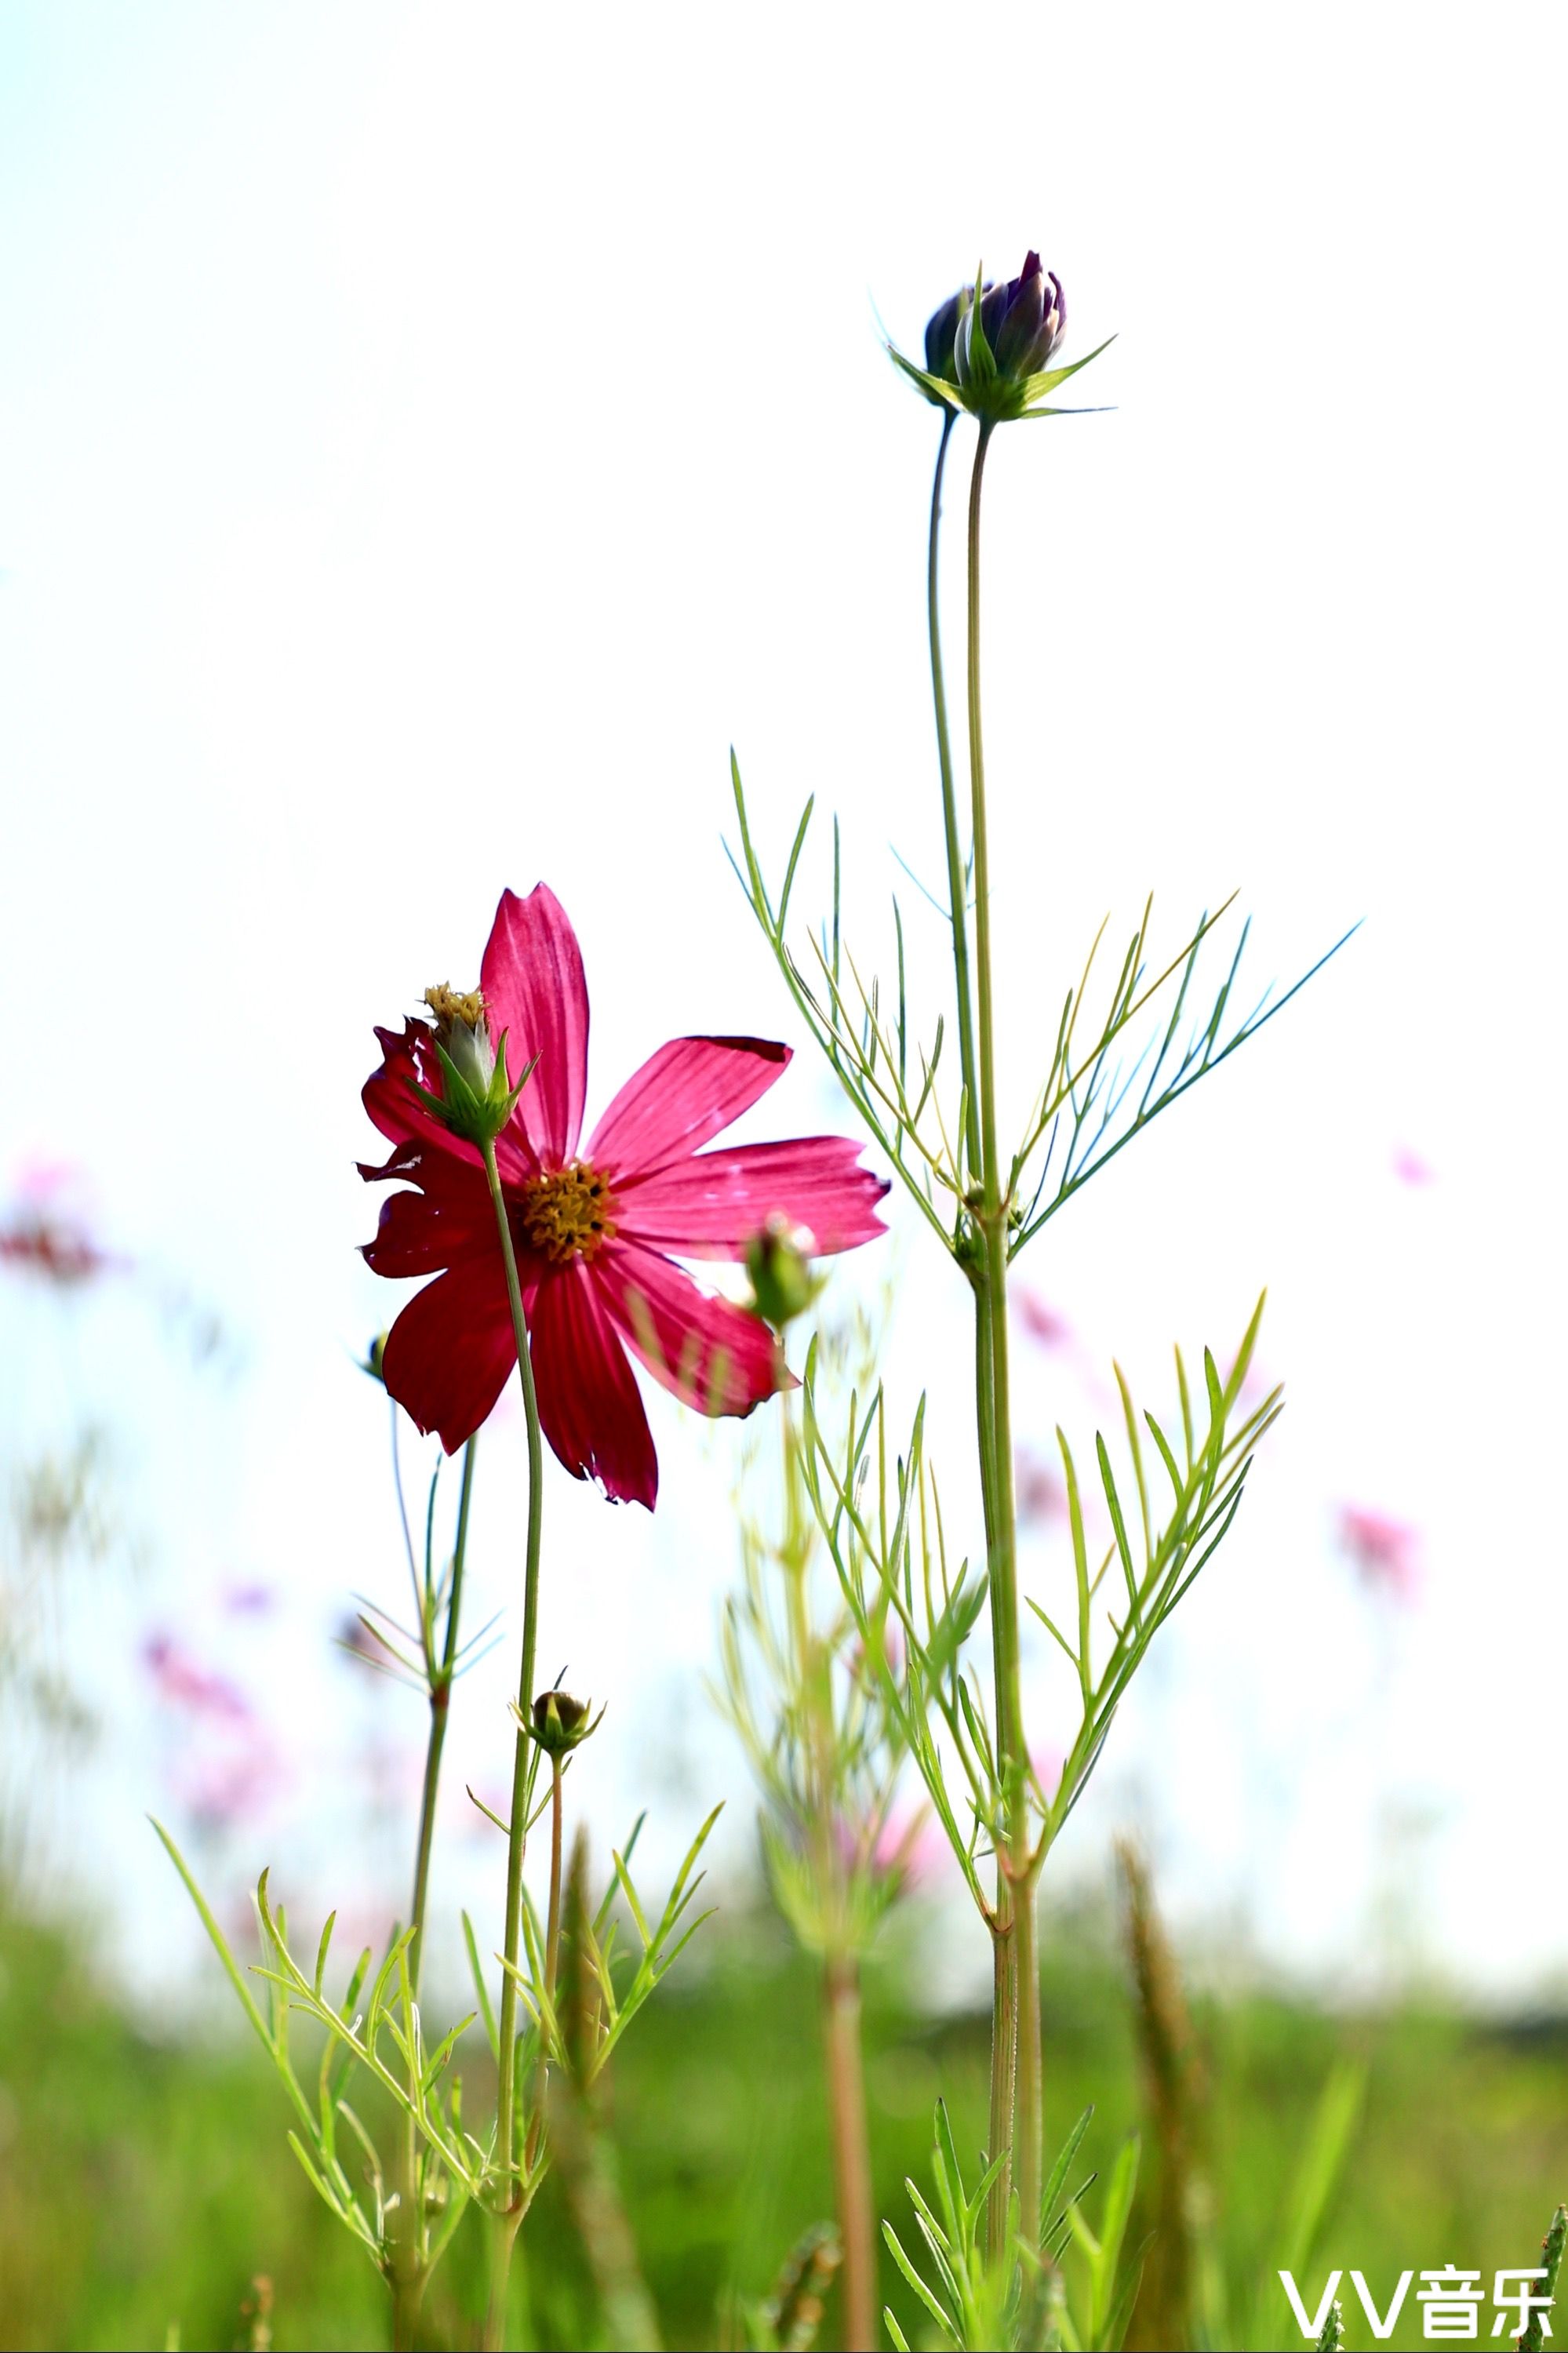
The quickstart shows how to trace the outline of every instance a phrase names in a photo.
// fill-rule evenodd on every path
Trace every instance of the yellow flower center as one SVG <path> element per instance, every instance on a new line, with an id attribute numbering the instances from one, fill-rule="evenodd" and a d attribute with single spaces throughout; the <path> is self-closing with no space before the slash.
<path id="1" fill-rule="evenodd" d="M 613 1207 L 607 1180 L 590 1166 L 576 1160 L 561 1169 L 544 1172 L 531 1181 L 523 1193 L 520 1219 L 530 1247 L 556 1265 L 566 1264 L 577 1255 L 591 1261 L 606 1240 L 612 1239 L 617 1229 L 609 1213 Z"/>
<path id="2" fill-rule="evenodd" d="M 484 1001 L 481 991 L 457 992 L 445 983 L 428 987 L 424 993 L 424 1002 L 430 1010 L 443 1039 L 449 1037 L 454 1025 L 460 1022 L 471 1030 L 478 1031 L 483 1027 L 485 1016 Z"/>

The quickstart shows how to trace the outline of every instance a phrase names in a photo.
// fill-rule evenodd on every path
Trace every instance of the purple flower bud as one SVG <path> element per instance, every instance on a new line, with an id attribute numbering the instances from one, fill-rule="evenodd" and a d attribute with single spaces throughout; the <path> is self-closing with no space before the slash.
<path id="1" fill-rule="evenodd" d="M 1019 277 L 1008 282 L 994 328 L 988 303 L 982 306 L 982 317 L 1000 373 L 1015 378 L 1044 371 L 1061 340 L 1065 325 L 1065 303 L 1058 279 L 1043 269 L 1039 255 L 1031 249 Z"/>
<path id="2" fill-rule="evenodd" d="M 961 294 L 956 292 L 933 313 L 925 329 L 926 368 L 928 374 L 946 382 L 955 382 L 954 347 L 962 300 Z"/>
<path id="3" fill-rule="evenodd" d="M 1012 282 L 989 285 L 983 291 L 980 305 L 980 318 L 987 343 L 994 356 L 999 333 L 1006 316 L 1012 291 Z"/>
<path id="4" fill-rule="evenodd" d="M 989 427 L 1016 417 L 1065 413 L 1044 405 L 1046 395 L 1099 353 L 1097 350 L 1070 366 L 1053 364 L 1066 331 L 1066 308 L 1060 279 L 1044 268 L 1039 253 L 1031 248 L 1017 277 L 1000 282 L 969 283 L 931 314 L 925 332 L 925 366 L 919 368 L 889 343 L 889 356 L 934 404 L 969 413 Z"/>

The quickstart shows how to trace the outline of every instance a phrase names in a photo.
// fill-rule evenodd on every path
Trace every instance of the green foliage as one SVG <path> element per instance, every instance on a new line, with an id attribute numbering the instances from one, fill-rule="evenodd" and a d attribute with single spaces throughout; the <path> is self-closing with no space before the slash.
<path id="1" fill-rule="evenodd" d="M 1537 2294 L 1549 2300 L 1555 2300 L 1568 2234 L 1568 2206 L 1559 2204 L 1542 2244 L 1542 2263 L 1545 2274 Z M 1542 2353 L 1546 2325 L 1545 2315 L 1541 2309 L 1532 2309 L 1518 2341 L 1519 2353 Z"/>
<path id="2" fill-rule="evenodd" d="M 1123 955 L 1107 998 L 1091 1010 L 1094 975 L 1107 925 L 1096 934 L 1077 983 L 1066 988 L 1053 1050 L 1007 1173 L 1011 1259 L 1139 1134 L 1258 1033 L 1354 934 L 1349 931 L 1282 995 L 1269 988 L 1238 1018 L 1233 1004 L 1250 925 L 1245 923 L 1213 997 L 1198 982 L 1202 953 L 1234 902 L 1202 916 L 1176 951 L 1150 971 L 1151 898 Z M 926 1045 L 917 1035 L 906 997 L 903 917 L 895 897 L 895 984 L 890 992 L 863 972 L 842 934 L 842 854 L 834 821 L 831 915 L 798 953 L 788 934 L 790 901 L 814 811 L 814 797 L 804 804 L 775 899 L 763 871 L 736 761 L 732 752 L 732 783 L 740 836 L 740 855 L 729 858 L 800 1015 L 874 1141 L 927 1222 L 962 1264 L 972 1253 L 971 1198 L 981 1173 L 970 1164 L 969 1106 L 963 1087 L 947 1104 L 938 1085 L 946 1023 L 938 1015 Z M 1132 1052 L 1134 1028 L 1165 997 L 1171 1005 Z"/>
<path id="3" fill-rule="evenodd" d="M 314 2190 L 379 2269 L 389 2274 L 397 2253 L 389 2220 L 397 2205 L 391 2170 L 348 2091 L 361 2073 L 415 2137 L 416 2249 L 422 2271 L 433 2271 L 449 2246 L 468 2201 L 517 2197 L 527 2211 L 548 2168 L 548 2144 L 532 2135 L 522 2161 L 496 2150 L 493 2130 L 482 2141 L 464 2126 L 461 2076 L 448 2073 L 461 2040 L 481 2017 L 493 2058 L 498 2049 L 496 2017 L 471 1925 L 464 1915 L 463 1926 L 478 2004 L 429 2047 L 408 1970 L 412 1928 L 395 1932 L 373 1978 L 368 1947 L 352 1968 L 342 2001 L 334 2002 L 325 1985 L 335 1915 L 327 1917 L 310 1972 L 302 1968 L 291 1947 L 284 1907 L 270 1904 L 265 1871 L 255 1894 L 265 1958 L 244 1972 L 172 1837 L 155 1821 L 154 1827 L 185 1886 L 242 2010 L 277 2071 L 295 2118 L 287 2141 Z M 695 1866 L 721 1808 L 715 1807 L 688 1850 L 656 1925 L 651 1927 L 629 1864 L 641 1817 L 575 1957 L 595 1982 L 594 2046 L 577 2070 L 584 2090 L 595 2083 L 630 2022 L 710 1913 L 686 1916 L 704 1876 Z M 525 2083 L 542 2056 L 564 2068 L 569 2059 L 556 2007 L 546 1988 L 544 1944 L 536 1912 L 525 1899 L 524 1926 L 527 1966 L 512 1971 L 529 2024 L 518 2039 L 518 2076 Z M 302 2083 L 291 2048 L 291 2018 L 301 2012 L 323 2031 L 313 2094 Z M 618 1987 L 618 1894 L 630 1917 L 642 1949 Z M 265 2013 L 249 1988 L 248 1973 L 268 1988 Z M 344 2160 L 352 2158 L 360 2187 Z"/>
<path id="4" fill-rule="evenodd" d="M 1348 2059 L 1338 2063 L 1326 2079 L 1307 2130 L 1275 2237 L 1278 2259 L 1262 2277 L 1247 2343 L 1263 2345 L 1280 2325 L 1283 2296 L 1277 2272 L 1287 2269 L 1298 2280 L 1303 2277 L 1318 2246 L 1324 2221 L 1345 2168 L 1355 2125 L 1364 2101 L 1366 2084 L 1365 2065 Z"/>
<path id="5" fill-rule="evenodd" d="M 990 1916 L 978 1859 L 1002 1838 L 1011 1791 L 1004 1786 L 984 1683 L 962 1657 L 987 1600 L 986 1579 L 963 1560 L 950 1571 L 935 1473 L 925 1460 L 923 1400 L 903 1446 L 889 1446 L 885 1393 L 879 1387 L 864 1404 L 853 1394 L 842 1433 L 823 1426 L 814 1352 L 808 1356 L 803 1383 L 806 1478 L 814 1510 L 866 1658 L 874 1662 L 895 1735 L 913 1757 L 979 1908 Z M 1256 1443 L 1281 1410 L 1278 1388 L 1245 1411 L 1240 1406 L 1265 1304 L 1261 1299 L 1223 1380 L 1210 1351 L 1203 1351 L 1203 1421 L 1197 1420 L 1185 1359 L 1175 1354 L 1181 1425 L 1174 1442 L 1152 1414 L 1139 1415 L 1118 1366 L 1134 1509 L 1125 1500 L 1104 1435 L 1096 1433 L 1096 1456 L 1115 1537 L 1097 1564 L 1090 1561 L 1075 1456 L 1060 1431 L 1073 1543 L 1076 1605 L 1071 1639 L 1040 1601 L 1028 1603 L 1073 1664 L 1081 1695 L 1081 1725 L 1055 1789 L 1048 1795 L 1030 1776 L 1027 1792 L 1038 1823 L 1033 1870 L 1039 1868 L 1094 1770 L 1120 1700 L 1155 1638 L 1233 1525 Z M 1111 1643 L 1097 1655 L 1095 1606 L 1112 1566 L 1119 1567 L 1124 1594 L 1106 1614 Z M 1161 1469 L 1171 1493 L 1162 1504 L 1158 1486 Z M 951 1782 L 938 1730 L 957 1769 Z M 1145 1436 L 1152 1439 L 1159 1469 L 1145 1453 Z"/>
<path id="6" fill-rule="evenodd" d="M 428 2154 L 417 2200 L 424 2256 L 431 2265 L 443 2253 L 467 2199 L 483 2193 L 491 2155 L 462 2130 L 460 2081 L 442 2095 L 441 2079 L 472 2013 L 445 2035 L 433 2052 L 427 2052 L 408 1977 L 409 1929 L 396 1934 L 360 2007 L 373 1957 L 367 1947 L 351 1970 L 342 2004 L 334 2004 L 324 1988 L 335 1914 L 324 1923 L 311 1974 L 302 1970 L 290 1948 L 285 1912 L 270 1903 L 265 1872 L 255 1896 L 268 1958 L 250 1971 L 269 1988 L 264 2015 L 226 1938 L 174 1841 L 161 1824 L 153 1825 L 186 1887 L 247 2019 L 270 2057 L 296 2117 L 288 2143 L 315 2190 L 379 2268 L 391 2259 L 387 2170 L 366 2127 L 346 2095 L 359 2070 L 414 2125 Z M 324 2030 L 313 2098 L 300 2081 L 291 2049 L 291 2017 L 297 2010 Z M 357 2190 L 344 2162 L 339 2128 L 348 2134 L 366 2189 Z M 383 2053 L 384 2036 L 402 2063 L 396 2068 Z"/>
<path id="7" fill-rule="evenodd" d="M 1094 2112 L 1086 2107 L 1055 2160 L 1042 2198 L 1040 2255 L 1020 2239 L 1015 2199 L 1005 2251 L 993 2258 L 985 2250 L 985 2204 L 1002 2161 L 983 2162 L 972 2191 L 967 2191 L 946 2105 L 937 2101 L 932 2169 L 938 2203 L 935 2211 L 912 2179 L 905 2182 L 935 2284 L 907 2253 L 890 2221 L 883 2225 L 887 2247 L 907 2287 L 947 2343 L 968 2353 L 991 2353 L 991 2348 L 1057 2348 L 1071 2353 L 1120 2348 L 1137 2295 L 1144 2247 L 1124 2259 L 1124 2242 L 1137 2185 L 1139 2144 L 1135 2135 L 1122 2143 L 1107 2186 L 1099 2234 L 1090 2228 L 1082 2204 L 1095 2174 L 1065 2197 L 1067 2180 Z M 908 2353 L 908 2339 L 891 2308 L 884 2316 L 894 2346 Z M 1065 2266 L 1069 2249 L 1078 2260 Z"/>
<path id="8" fill-rule="evenodd" d="M 720 1621 L 721 1677 L 714 1697 L 740 1738 L 763 1802 L 760 1824 L 763 1852 L 776 1900 L 797 1936 L 811 1950 L 853 1958 L 865 1955 L 903 1883 L 897 1856 L 885 1853 L 885 1836 L 905 1752 L 900 1720 L 824 1553 L 811 1504 L 803 1443 L 789 1399 L 777 1414 L 783 1440 L 779 1480 L 769 1481 L 758 1442 L 749 1449 L 735 1502 L 742 1551 L 740 1588 L 726 1599 Z M 812 1366 L 871 1357 L 870 1332 L 862 1322 L 852 1335 L 819 1335 L 811 1352 Z M 778 1483 L 771 1517 L 759 1516 L 754 1499 Z"/>
<path id="9" fill-rule="evenodd" d="M 743 2304 L 741 2315 L 749 2353 L 808 2353 L 816 2342 L 824 2314 L 825 2300 L 842 2263 L 842 2250 L 834 2226 L 827 2223 L 813 2224 L 792 2249 L 767 2297 Z"/>
<path id="10" fill-rule="evenodd" d="M 598 2080 L 629 2025 L 714 1909 L 685 1917 L 705 1875 L 694 1867 L 723 1807 L 713 1808 L 686 1852 L 656 1924 L 651 1926 L 630 1868 L 630 1858 L 645 1817 L 640 1815 L 623 1854 L 613 1852 L 614 1876 L 590 1922 L 585 1917 L 576 1965 L 588 1969 L 598 1989 L 593 2047 L 573 2070 L 585 2090 Z M 567 2068 L 571 2064 L 559 2010 L 546 1990 L 543 1950 L 537 1919 L 530 1906 L 524 1917 L 529 1967 L 514 1971 L 520 1997 L 533 2022 L 534 2035 L 525 2041 L 524 2062 L 545 2052 L 552 2063 Z M 641 1947 L 629 1980 L 617 1989 L 616 1978 L 620 1922 L 610 1917 L 618 1891 L 629 1913 Z M 471 1952 L 473 1933 L 464 1915 Z"/>
<path id="11" fill-rule="evenodd" d="M 1334 2299 L 1331 2303 L 1322 2328 L 1317 2340 L 1318 2353 L 1339 2353 L 1343 2345 L 1343 2316 L 1342 2305 L 1339 2299 Z"/>
<path id="12" fill-rule="evenodd" d="M 273 2278 L 278 2353 L 386 2343 L 385 2289 L 302 2172 L 277 2129 L 278 2081 L 248 2042 L 196 2035 L 188 2009 L 154 2036 L 116 2012 L 81 1951 L 6 1913 L 0 1900 L 0 2343 L 19 2348 L 162 2346 L 172 2322 L 185 2347 L 229 2347 L 254 2274 Z M 1283 2345 L 1289 2318 L 1276 2277 L 1281 2221 L 1324 2083 L 1340 2055 L 1365 2059 L 1367 2096 L 1323 2222 L 1323 2239 L 1375 2278 L 1446 2251 L 1483 2266 L 1538 2261 L 1543 2190 L 1568 2179 L 1568 2024 L 1537 2017 L 1526 2031 L 1419 2008 L 1340 2018 L 1255 1994 L 1223 2005 L 1193 2001 L 1213 2081 L 1217 2250 L 1233 2310 L 1247 2316 L 1264 2281 L 1279 2301 L 1256 2345 Z M 723 2344 L 720 2309 L 768 2297 L 787 2248 L 832 2207 L 821 2085 L 799 2057 L 818 2027 L 817 1972 L 768 1920 L 727 1913 L 697 1974 L 678 1970 L 619 2052 L 612 2084 L 616 2147 L 628 2212 L 667 2346 Z M 895 2214 L 906 2173 L 928 2185 L 933 2097 L 943 2088 L 959 2147 L 978 2147 L 986 2132 L 988 2019 L 933 2019 L 915 1999 L 927 1935 L 917 1905 L 895 1913 L 885 1941 L 889 1965 L 866 1973 L 865 2031 L 879 2211 Z M 1118 1966 L 1093 1921 L 1066 1915 L 1051 1906 L 1044 1990 L 1053 2037 L 1048 2094 L 1057 2139 L 1092 2095 L 1097 2145 L 1112 2150 L 1140 2121 L 1135 2053 Z M 546 2177 L 524 2237 L 509 2342 L 602 2344 L 594 2291 L 556 2179 Z M 429 2343 L 471 2344 L 484 2300 L 486 2242 L 471 2206 L 426 2302 Z M 880 2289 L 912 2346 L 936 2332 L 885 2250 Z M 474 2111 L 488 2112 L 491 2063 L 477 2026 L 456 2053 Z M 366 2084 L 362 2117 L 377 2140 L 393 2131 L 395 2111 Z M 440 1946 L 427 1962 L 446 1999 L 461 1954 Z M 300 2021 L 296 2063 L 306 2084 L 316 2031 Z M 1420 2316 L 1406 2314 L 1393 2346 L 1420 2347 Z M 839 2342 L 832 2297 L 818 2342 Z M 549 2259 L 528 2262 L 531 2237 Z"/>

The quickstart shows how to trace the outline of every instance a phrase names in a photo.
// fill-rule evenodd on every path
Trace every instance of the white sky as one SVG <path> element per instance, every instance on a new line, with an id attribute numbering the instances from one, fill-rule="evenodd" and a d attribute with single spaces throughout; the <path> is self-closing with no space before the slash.
<path id="1" fill-rule="evenodd" d="M 354 1172 L 371 1032 L 437 977 L 472 978 L 498 891 L 549 879 L 581 933 L 595 1013 L 589 1111 L 663 1038 L 687 1029 L 796 1034 L 722 853 L 731 739 L 779 854 L 808 791 L 843 820 L 854 938 L 888 973 L 896 883 L 933 1007 L 940 937 L 892 853 L 935 881 L 940 854 L 921 601 L 933 421 L 881 356 L 872 307 L 906 343 L 977 257 L 1012 271 L 1033 241 L 1067 287 L 1070 356 L 1118 332 L 1081 390 L 1116 411 L 1004 434 L 988 484 L 988 722 L 1009 1081 L 1020 1105 L 1100 914 L 1125 935 L 1151 887 L 1166 939 L 1234 888 L 1254 913 L 1253 973 L 1288 980 L 1358 917 L 1359 938 L 1276 1027 L 1094 1184 L 1024 1262 L 1103 1372 L 1114 1349 L 1162 1410 L 1170 1340 L 1230 1347 L 1266 1281 L 1266 1361 L 1291 1398 L 1229 1547 L 1197 1588 L 1059 1854 L 1065 1876 L 1103 1877 L 1115 1825 L 1144 1823 L 1171 1908 L 1192 1929 L 1245 1915 L 1265 1954 L 1341 1987 L 1396 1957 L 1515 1992 L 1568 1968 L 1568 1897 L 1551 1852 L 1568 1610 L 1555 1512 L 1563 1280 L 1547 1027 L 1556 976 L 1563 358 L 1559 14 L 1400 7 L 675 10 L 12 5 L 0 18 L 1 947 L 17 1050 L 0 1114 L 0 1171 L 38 1149 L 90 1171 L 114 1239 L 219 1303 L 249 1350 L 232 1397 L 195 1406 L 131 1309 L 102 1309 L 69 1361 L 119 1424 L 153 1557 L 129 1599 L 95 1605 L 85 1674 L 117 1717 L 76 1851 L 107 1859 L 143 1954 L 169 1888 L 139 1813 L 166 1799 L 130 1652 L 147 1622 L 177 1622 L 268 1698 L 295 1752 L 294 1803 L 267 1847 L 216 1859 L 234 1883 L 316 1827 L 313 1889 L 357 1866 L 358 1790 L 383 1739 L 413 1757 L 418 1706 L 355 1689 L 324 1647 L 350 1586 L 399 1595 L 378 1403 L 348 1358 L 396 1301 L 353 1255 L 376 1209 Z M 745 1777 L 699 1697 L 730 1558 L 724 1461 L 659 1403 L 660 1514 L 613 1513 L 552 1472 L 543 1650 L 612 1710 L 579 1782 L 600 1830 L 619 1830 L 652 1767 L 666 1841 L 728 1793 L 733 1853 L 747 1843 Z M 926 1379 L 954 1493 L 966 1475 L 961 1295 L 907 1232 L 896 1356 L 903 1385 Z M 1417 1523 L 1427 1572 L 1422 1606 L 1389 1626 L 1331 1545 L 1340 1501 Z M 474 1608 L 516 1599 L 516 1420 L 484 1451 Z M 1027 1356 L 1020 1434 L 1043 1446 L 1060 1414 L 1091 1457 L 1100 1376 Z M 451 1773 L 498 1778 L 508 1651 L 465 1687 Z M 14 1432 L 48 1422 L 40 1322 L 15 1322 L 1 1379 Z M 843 1125 L 824 1077 L 802 1054 L 754 1132 Z M 237 1576 L 279 1587 L 269 1619 L 230 1625 L 213 1597 Z M 496 1857 L 461 1836 L 447 1887 L 493 1900 Z M 1039 1591 L 1064 1573 L 1055 1538 L 1031 1554 Z M 1403 1147 L 1435 1172 L 1414 1189 L 1392 1174 Z"/>

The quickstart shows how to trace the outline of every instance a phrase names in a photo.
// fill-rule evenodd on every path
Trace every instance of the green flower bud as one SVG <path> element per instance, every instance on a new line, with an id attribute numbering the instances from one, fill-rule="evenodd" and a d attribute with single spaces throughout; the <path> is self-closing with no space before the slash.
<path id="1" fill-rule="evenodd" d="M 493 1141 L 510 1118 L 533 1065 L 514 1088 L 509 1084 L 505 1052 L 506 1032 L 496 1045 L 492 1043 L 484 1001 L 479 990 L 460 994 L 442 983 L 425 990 L 425 1001 L 434 1018 L 433 1042 L 443 1082 L 442 1092 L 417 1088 L 420 1100 L 455 1133 L 482 1147 Z"/>
<path id="2" fill-rule="evenodd" d="M 889 343 L 889 355 L 928 399 L 951 409 L 967 411 L 988 426 L 1020 417 L 1073 413 L 1049 406 L 1046 396 L 1098 353 L 1063 366 L 1053 364 L 1065 329 L 1065 303 L 1059 278 L 1044 269 L 1039 254 L 1030 249 L 1018 277 L 993 284 L 980 275 L 933 313 L 926 331 L 924 368 L 918 367 Z"/>
<path id="3" fill-rule="evenodd" d="M 366 1356 L 361 1362 L 361 1368 L 371 1377 L 378 1382 L 384 1382 L 383 1359 L 387 1333 L 384 1331 L 372 1337 L 368 1345 Z"/>
<path id="4" fill-rule="evenodd" d="M 595 1729 L 600 1718 L 588 1718 L 592 1701 L 581 1701 L 556 1688 L 538 1694 L 533 1703 L 531 1732 L 540 1747 L 553 1757 L 563 1755 L 581 1743 Z"/>
<path id="5" fill-rule="evenodd" d="M 747 1246 L 745 1261 L 753 1293 L 753 1311 L 776 1329 L 780 1329 L 810 1306 L 821 1289 L 821 1281 L 811 1276 L 809 1260 L 816 1242 L 808 1229 L 792 1225 L 783 1214 L 775 1212 Z"/>

